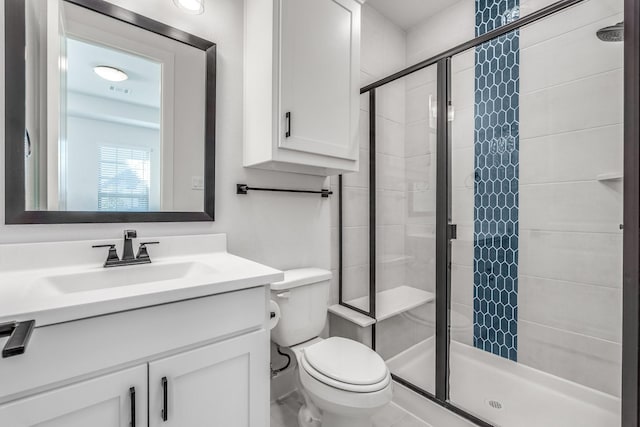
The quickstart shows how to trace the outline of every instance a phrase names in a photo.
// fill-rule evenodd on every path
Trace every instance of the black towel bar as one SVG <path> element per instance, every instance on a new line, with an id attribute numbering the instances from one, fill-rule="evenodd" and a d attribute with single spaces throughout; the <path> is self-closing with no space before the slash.
<path id="1" fill-rule="evenodd" d="M 327 189 L 323 189 L 318 191 L 314 190 L 306 190 L 284 189 L 266 188 L 250 187 L 246 184 L 237 184 L 236 194 L 248 194 L 248 191 L 261 191 L 282 192 L 297 193 L 316 194 L 320 194 L 322 198 L 327 198 L 334 193 Z"/>

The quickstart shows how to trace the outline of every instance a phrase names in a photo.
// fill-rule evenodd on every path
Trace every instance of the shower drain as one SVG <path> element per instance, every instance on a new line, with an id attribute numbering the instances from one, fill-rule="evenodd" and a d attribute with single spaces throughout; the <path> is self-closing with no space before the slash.
<path id="1" fill-rule="evenodd" d="M 491 408 L 499 410 L 503 408 L 502 403 L 496 400 L 486 400 L 487 403 Z"/>

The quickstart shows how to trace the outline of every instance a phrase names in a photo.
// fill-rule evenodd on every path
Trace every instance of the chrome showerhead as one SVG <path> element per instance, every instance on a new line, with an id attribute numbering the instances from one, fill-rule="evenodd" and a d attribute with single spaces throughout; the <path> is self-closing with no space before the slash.
<path id="1" fill-rule="evenodd" d="M 605 42 L 617 42 L 624 41 L 624 22 L 620 22 L 615 25 L 605 27 L 597 31 L 597 37 L 601 40 Z"/>

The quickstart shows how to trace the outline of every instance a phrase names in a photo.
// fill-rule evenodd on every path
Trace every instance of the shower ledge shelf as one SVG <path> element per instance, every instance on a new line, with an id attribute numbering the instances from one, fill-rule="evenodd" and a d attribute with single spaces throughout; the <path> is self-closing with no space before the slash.
<path id="1" fill-rule="evenodd" d="M 412 287 L 403 285 L 395 288 L 379 292 L 376 297 L 376 320 L 343 306 L 337 304 L 330 307 L 329 311 L 352 322 L 364 327 L 410 310 L 435 300 L 435 296 L 433 293 Z M 366 296 L 346 301 L 344 302 L 350 305 L 368 311 L 369 299 L 367 295 Z"/>
<path id="2" fill-rule="evenodd" d="M 600 181 L 607 181 L 622 180 L 623 178 L 623 174 L 618 172 L 613 172 L 615 173 L 606 173 L 597 175 L 597 180 Z"/>
<path id="3" fill-rule="evenodd" d="M 406 263 L 412 260 L 414 258 L 411 256 L 406 255 L 402 254 L 386 254 L 388 255 L 381 256 L 378 260 L 379 263 L 384 264 L 399 264 Z"/>

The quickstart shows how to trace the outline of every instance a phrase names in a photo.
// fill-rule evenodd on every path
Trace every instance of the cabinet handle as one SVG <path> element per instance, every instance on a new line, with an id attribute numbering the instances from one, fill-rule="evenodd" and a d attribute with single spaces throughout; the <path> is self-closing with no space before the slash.
<path id="1" fill-rule="evenodd" d="M 288 138 L 291 136 L 291 112 L 286 112 L 285 117 L 286 117 L 287 125 L 286 130 L 285 137 Z"/>
<path id="2" fill-rule="evenodd" d="M 168 419 L 168 382 L 167 377 L 163 377 L 162 379 L 163 397 L 163 408 L 161 412 L 162 418 L 162 419 L 165 423 Z"/>
<path id="3" fill-rule="evenodd" d="M 132 427 L 136 427 L 136 396 L 135 387 L 131 387 L 129 390 L 130 402 L 131 407 L 130 409 L 131 415 L 131 419 L 130 426 Z"/>
<path id="4" fill-rule="evenodd" d="M 36 323 L 33 319 L 28 321 L 12 322 L 0 324 L 0 337 L 10 336 L 9 337 L 2 351 L 2 358 L 7 358 L 23 354 L 25 351 Z"/>

